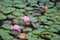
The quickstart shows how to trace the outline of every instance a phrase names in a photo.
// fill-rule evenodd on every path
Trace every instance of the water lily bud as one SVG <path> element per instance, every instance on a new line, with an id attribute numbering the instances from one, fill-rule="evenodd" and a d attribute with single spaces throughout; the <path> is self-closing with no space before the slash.
<path id="1" fill-rule="evenodd" d="M 30 18 L 28 16 L 24 16 L 22 19 L 23 22 L 26 23 L 30 21 Z"/>
<path id="2" fill-rule="evenodd" d="M 48 11 L 48 7 L 46 5 L 44 8 L 45 13 L 46 12 Z"/>
<path id="3" fill-rule="evenodd" d="M 16 19 L 12 19 L 11 23 L 14 24 L 16 24 Z"/>
<path id="4" fill-rule="evenodd" d="M 39 27 L 37 26 L 35 28 L 37 31 Z"/>
<path id="5" fill-rule="evenodd" d="M 20 31 L 20 26 L 19 25 L 15 25 L 11 27 L 11 30 L 15 30 Z"/>

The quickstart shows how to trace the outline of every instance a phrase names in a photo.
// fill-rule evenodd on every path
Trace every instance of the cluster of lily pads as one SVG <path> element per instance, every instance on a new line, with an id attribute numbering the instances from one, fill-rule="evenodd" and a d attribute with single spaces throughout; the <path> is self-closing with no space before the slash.
<path id="1" fill-rule="evenodd" d="M 11 24 L 10 19 L 16 18 L 16 23 L 20 25 L 21 27 L 21 29 L 28 31 L 29 31 L 27 34 L 26 39 L 29 40 L 60 40 L 60 33 L 58 33 L 60 30 L 60 2 L 56 3 L 56 6 L 54 6 L 54 3 L 49 1 L 50 0 L 39 0 L 41 2 L 38 4 L 37 3 L 38 0 L 29 0 L 27 1 L 30 3 L 29 6 L 26 6 L 26 4 L 29 4 L 26 2 L 25 1 L 27 0 L 0 0 L 0 40 L 17 40 L 17 38 L 12 37 L 14 36 L 9 35 L 10 29 L 12 25 Z M 40 8 L 38 9 L 43 9 L 44 7 L 44 2 L 48 8 L 48 10 L 45 14 L 45 15 L 42 16 L 41 14 L 40 18 L 39 25 L 38 29 L 34 30 L 31 28 L 26 28 L 25 30 L 24 26 L 22 26 L 24 24 L 21 19 L 23 16 L 23 12 L 26 12 L 30 18 L 32 20 L 29 20 L 33 23 L 37 22 L 37 20 L 38 22 L 37 17 L 32 17 L 34 16 L 28 14 L 31 14 L 34 8 L 32 6 L 36 5 L 37 6 Z"/>

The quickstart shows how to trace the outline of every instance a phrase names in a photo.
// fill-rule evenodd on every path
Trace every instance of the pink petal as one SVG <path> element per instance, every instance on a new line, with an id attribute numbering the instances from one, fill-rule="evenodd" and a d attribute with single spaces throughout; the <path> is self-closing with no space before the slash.
<path id="1" fill-rule="evenodd" d="M 25 16 L 22 18 L 23 23 L 24 21 L 25 23 L 30 21 L 29 17 Z"/>
<path id="2" fill-rule="evenodd" d="M 20 26 L 19 25 L 15 25 L 11 27 L 11 30 L 15 30 L 20 31 Z"/>

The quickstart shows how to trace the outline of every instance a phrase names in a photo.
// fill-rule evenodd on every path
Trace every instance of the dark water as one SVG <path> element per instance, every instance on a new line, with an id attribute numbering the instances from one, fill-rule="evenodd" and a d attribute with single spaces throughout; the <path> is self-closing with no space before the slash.
<path id="1" fill-rule="evenodd" d="M 1 36 L 0 35 L 0 40 L 3 40 Z"/>

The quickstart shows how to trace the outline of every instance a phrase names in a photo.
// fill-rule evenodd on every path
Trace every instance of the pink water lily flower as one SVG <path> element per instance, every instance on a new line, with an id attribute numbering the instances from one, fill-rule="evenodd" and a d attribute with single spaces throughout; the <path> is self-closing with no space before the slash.
<path id="1" fill-rule="evenodd" d="M 45 13 L 46 12 L 48 11 L 48 7 L 46 5 L 44 8 Z"/>
<path id="2" fill-rule="evenodd" d="M 11 26 L 11 30 L 16 30 L 20 32 L 20 26 L 18 25 L 13 25 L 15 26 Z"/>
<path id="3" fill-rule="evenodd" d="M 23 16 L 25 17 L 22 17 L 22 21 L 25 23 L 29 22 L 30 20 L 31 19 L 27 16 Z"/>

